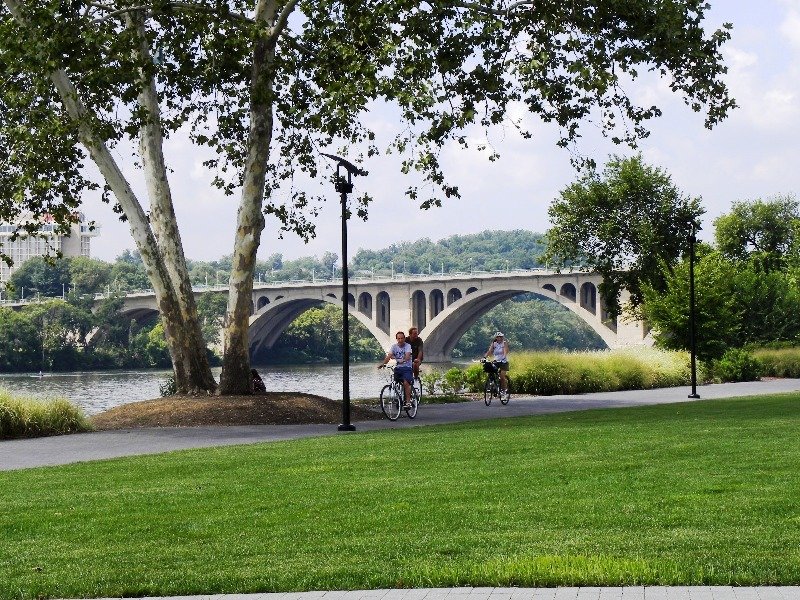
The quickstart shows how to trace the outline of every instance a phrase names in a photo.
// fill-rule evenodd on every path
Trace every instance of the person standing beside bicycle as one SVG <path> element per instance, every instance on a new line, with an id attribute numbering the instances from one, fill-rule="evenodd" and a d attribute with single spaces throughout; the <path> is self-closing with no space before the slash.
<path id="1" fill-rule="evenodd" d="M 499 371 L 500 377 L 501 396 L 506 396 L 508 393 L 507 374 L 509 370 L 509 363 L 508 359 L 509 353 L 509 345 L 502 332 L 498 331 L 489 346 L 485 355 L 487 358 L 492 357 Z"/>
<path id="2" fill-rule="evenodd" d="M 423 360 L 423 340 L 418 336 L 418 327 L 410 327 L 407 340 L 412 349 L 412 363 L 413 377 L 417 379 L 419 378 L 419 370 L 421 363 Z"/>
<path id="3" fill-rule="evenodd" d="M 413 381 L 412 358 L 412 347 L 406 340 L 405 333 L 399 330 L 396 334 L 396 343 L 391 346 L 382 363 L 378 365 L 379 369 L 384 367 L 393 358 L 396 362 L 394 373 L 395 381 L 402 382 L 404 389 L 404 409 L 411 408 L 411 386 Z"/>

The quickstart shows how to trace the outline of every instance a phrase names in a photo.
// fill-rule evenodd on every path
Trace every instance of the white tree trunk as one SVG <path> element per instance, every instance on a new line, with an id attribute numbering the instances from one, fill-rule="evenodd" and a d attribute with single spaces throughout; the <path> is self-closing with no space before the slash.
<path id="1" fill-rule="evenodd" d="M 164 203 L 155 202 L 161 209 L 163 223 L 159 229 L 159 237 L 165 239 L 175 233 L 174 242 L 179 250 L 176 254 L 174 246 L 162 253 L 140 202 L 103 140 L 98 138 L 89 123 L 93 116 L 80 99 L 77 90 L 63 69 L 54 69 L 49 75 L 70 117 L 78 126 L 78 133 L 81 143 L 87 150 L 114 194 L 128 220 L 132 236 L 141 256 L 147 275 L 153 286 L 159 311 L 167 333 L 167 343 L 173 363 L 177 389 L 181 392 L 212 391 L 216 387 L 208 365 L 205 348 L 191 332 L 200 329 L 192 296 L 189 310 L 182 308 L 180 299 L 181 287 L 173 284 L 171 271 L 178 275 L 186 270 L 170 196 L 167 210 L 163 210 Z M 150 123 L 150 135 L 145 134 L 142 139 L 148 138 L 149 152 L 154 152 L 153 147 L 158 146 L 158 153 L 149 155 L 149 165 L 159 165 L 163 171 L 163 155 L 159 163 L 161 133 L 153 134 L 152 127 L 159 124 L 157 120 Z M 3 0 L 14 18 L 24 24 L 24 17 L 19 0 Z M 191 294 L 187 275 L 183 293 Z"/>

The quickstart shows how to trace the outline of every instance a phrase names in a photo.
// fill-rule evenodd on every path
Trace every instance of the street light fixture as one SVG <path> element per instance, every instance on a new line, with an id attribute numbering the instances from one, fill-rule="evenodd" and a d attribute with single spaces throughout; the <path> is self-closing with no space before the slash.
<path id="1" fill-rule="evenodd" d="M 701 398 L 696 390 L 697 385 L 696 370 L 696 313 L 695 290 L 694 265 L 695 259 L 696 230 L 700 228 L 694 221 L 691 225 L 691 231 L 689 239 L 690 260 L 689 265 L 690 305 L 690 341 L 691 363 L 691 385 L 692 391 L 687 398 Z"/>
<path id="2" fill-rule="evenodd" d="M 354 431 L 355 427 L 350 421 L 349 357 L 349 343 L 348 300 L 349 293 L 348 282 L 347 251 L 347 220 L 349 216 L 349 211 L 347 207 L 347 195 L 353 192 L 352 176 L 366 176 L 367 172 L 357 167 L 345 159 L 331 154 L 320 153 L 324 156 L 337 162 L 335 181 L 335 190 L 340 193 L 341 207 L 342 247 L 342 284 L 343 292 L 342 296 L 343 380 L 342 422 L 338 427 L 338 431 Z M 341 175 L 342 167 L 347 171 L 347 178 Z"/>

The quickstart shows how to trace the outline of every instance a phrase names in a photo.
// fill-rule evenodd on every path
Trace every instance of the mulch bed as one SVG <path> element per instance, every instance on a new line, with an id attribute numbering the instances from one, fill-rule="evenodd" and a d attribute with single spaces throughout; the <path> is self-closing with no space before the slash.
<path id="1" fill-rule="evenodd" d="M 155 427 L 182 427 L 223 425 L 334 424 L 341 423 L 342 411 L 341 402 L 310 394 L 298 393 L 276 393 L 272 392 L 243 396 L 173 396 L 122 405 L 90 417 L 95 430 L 104 430 Z M 356 421 L 382 418 L 380 413 L 362 406 L 351 405 L 351 420 Z"/>

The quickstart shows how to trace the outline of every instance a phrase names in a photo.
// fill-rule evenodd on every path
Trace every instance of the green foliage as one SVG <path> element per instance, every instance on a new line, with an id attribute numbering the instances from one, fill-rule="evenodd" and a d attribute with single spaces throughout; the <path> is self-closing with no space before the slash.
<path id="1" fill-rule="evenodd" d="M 800 210 L 795 198 L 790 195 L 776 197 L 767 201 L 761 200 L 734 202 L 730 212 L 719 217 L 714 221 L 716 245 L 720 252 L 729 259 L 736 261 L 750 261 L 766 272 L 786 269 L 790 256 L 796 256 L 800 250 L 797 246 L 800 232 Z"/>
<path id="2" fill-rule="evenodd" d="M 711 367 L 711 373 L 714 378 L 722 382 L 756 381 L 760 379 L 764 370 L 764 366 L 760 360 L 751 353 L 743 349 L 737 348 L 731 348 L 724 353 L 721 358 L 712 362 Z"/>
<path id="3" fill-rule="evenodd" d="M 359 250 L 352 260 L 352 271 L 356 274 L 390 275 L 393 266 L 395 273 L 413 274 L 442 272 L 501 271 L 508 269 L 530 269 L 544 266 L 537 259 L 545 249 L 543 235 L 524 230 L 501 231 L 486 231 L 475 234 L 456 235 L 434 242 L 427 238 L 410 242 L 397 243 L 380 250 Z"/>
<path id="4" fill-rule="evenodd" d="M 690 380 L 689 361 L 686 353 L 669 352 L 641 348 L 634 350 L 621 350 L 598 352 L 559 353 L 555 352 L 515 353 L 512 366 L 513 390 L 516 394 L 546 395 L 583 393 L 635 389 L 645 389 L 686 385 Z M 467 368 L 465 376 L 471 392 L 481 392 L 485 379 L 481 365 L 475 364 Z M 701 368 L 699 376 L 701 380 L 708 377 Z"/>
<path id="5" fill-rule="evenodd" d="M 220 333 L 224 320 L 227 307 L 227 294 L 221 292 L 217 293 L 210 292 L 200 295 L 197 301 L 197 310 L 203 336 L 206 344 L 212 345 L 216 345 L 220 343 Z"/>
<path id="6" fill-rule="evenodd" d="M 466 377 L 463 371 L 457 367 L 453 367 L 445 372 L 442 378 L 440 385 L 444 394 L 460 394 L 464 391 L 466 383 Z"/>
<path id="7" fill-rule="evenodd" d="M 51 297 L 61 297 L 64 290 L 63 284 L 67 287 L 71 287 L 70 258 L 55 258 L 47 259 L 37 256 L 27 260 L 18 267 L 11 275 L 9 282 L 12 287 L 9 297 L 14 299 L 31 298 L 36 296 Z"/>
<path id="8" fill-rule="evenodd" d="M 761 344 L 778 340 L 791 341 L 800 338 L 800 313 L 797 309 L 800 299 L 800 292 L 792 275 L 776 271 L 765 274 L 753 261 L 735 263 L 725 258 L 721 253 L 705 249 L 700 252 L 695 266 L 697 347 L 698 356 L 703 360 L 719 359 L 728 348 L 737 348 L 749 344 Z M 666 278 L 667 290 L 661 293 L 652 288 L 645 287 L 645 302 L 642 313 L 654 329 L 656 342 L 662 348 L 687 350 L 690 346 L 689 327 L 689 261 L 684 261 Z"/>
<path id="9" fill-rule="evenodd" d="M 10 392 L 0 389 L 0 439 L 27 438 L 74 433 L 91 430 L 91 426 L 82 411 L 65 399 L 41 400 L 13 396 Z"/>
<path id="10" fill-rule="evenodd" d="M 424 393 L 429 396 L 435 394 L 439 385 L 441 384 L 442 378 L 442 373 L 436 370 L 433 370 L 419 374 Z"/>
<path id="11" fill-rule="evenodd" d="M 673 183 L 669 175 L 661 169 L 644 164 L 640 155 L 630 158 L 612 157 L 601 174 L 593 170 L 584 172 L 578 180 L 560 193 L 560 198 L 553 202 L 548 211 L 553 226 L 547 233 L 547 249 L 543 258 L 549 262 L 566 266 L 577 262 L 604 275 L 599 291 L 610 317 L 621 313 L 620 294 L 624 287 L 630 294 L 630 306 L 635 309 L 643 303 L 643 287 L 647 286 L 659 292 L 666 289 L 666 280 L 673 266 L 687 249 L 692 227 L 704 212 L 698 199 L 685 197 Z"/>
<path id="12" fill-rule="evenodd" d="M 107 291 L 106 287 L 111 284 L 112 278 L 113 267 L 106 262 L 85 257 L 81 256 L 68 259 L 69 263 L 69 281 L 66 285 L 81 294 L 93 294 Z"/>
<path id="13" fill-rule="evenodd" d="M 762 376 L 766 376 L 786 378 L 800 378 L 800 348 L 782 348 L 774 349 L 764 348 L 752 350 L 752 355 L 762 364 Z"/>
<path id="14" fill-rule="evenodd" d="M 159 392 L 162 397 L 167 397 L 175 395 L 177 392 L 177 388 L 175 380 L 174 374 L 169 374 L 165 379 L 159 386 Z"/>

